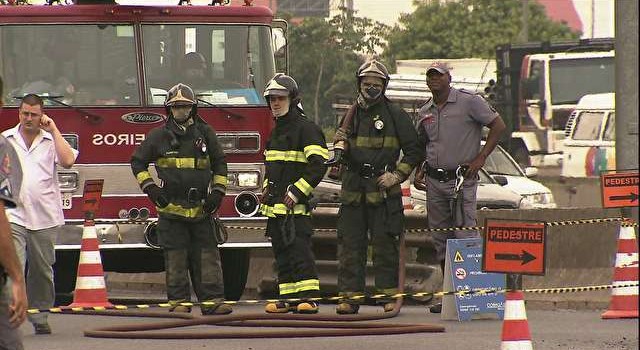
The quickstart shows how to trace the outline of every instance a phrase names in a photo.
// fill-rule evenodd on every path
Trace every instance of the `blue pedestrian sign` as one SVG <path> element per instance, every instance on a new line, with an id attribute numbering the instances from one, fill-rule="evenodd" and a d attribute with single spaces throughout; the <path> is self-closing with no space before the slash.
<path id="1" fill-rule="evenodd" d="M 506 286 L 505 274 L 482 272 L 482 238 L 472 238 L 470 239 L 448 239 L 447 244 L 445 274 L 443 291 L 447 292 L 452 291 L 465 291 L 504 290 Z M 504 303 L 505 297 L 504 293 L 487 292 L 458 295 L 447 295 L 443 299 L 442 319 L 465 321 L 473 319 L 490 318 L 497 318 L 502 319 L 504 315 Z"/>

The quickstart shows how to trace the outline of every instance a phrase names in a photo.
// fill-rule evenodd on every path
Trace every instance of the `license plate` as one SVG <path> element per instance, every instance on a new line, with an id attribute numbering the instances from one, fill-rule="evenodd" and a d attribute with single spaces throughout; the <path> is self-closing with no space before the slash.
<path id="1" fill-rule="evenodd" d="M 68 192 L 63 192 L 62 195 L 62 208 L 65 209 L 71 209 L 72 207 L 72 193 Z"/>

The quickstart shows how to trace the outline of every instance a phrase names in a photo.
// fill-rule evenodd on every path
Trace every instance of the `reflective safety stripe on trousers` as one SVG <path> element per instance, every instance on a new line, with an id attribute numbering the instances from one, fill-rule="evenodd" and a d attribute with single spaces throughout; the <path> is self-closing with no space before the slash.
<path id="1" fill-rule="evenodd" d="M 299 292 L 315 290 L 320 290 L 319 279 L 307 279 L 307 280 L 297 281 L 299 282 L 282 283 L 278 285 L 280 295 L 292 294 Z"/>
<path id="2" fill-rule="evenodd" d="M 355 191 L 342 190 L 341 195 L 341 199 L 349 203 L 359 203 L 362 198 L 363 193 L 367 203 L 376 204 L 382 203 L 384 199 L 381 191 L 369 192 L 364 193 Z M 387 190 L 388 195 L 400 194 L 401 190 L 400 185 L 396 185 Z"/>
<path id="3" fill-rule="evenodd" d="M 276 204 L 272 206 L 264 204 L 260 204 L 260 211 L 264 216 L 271 217 L 276 217 L 276 215 L 284 215 L 288 214 L 303 215 L 310 215 L 310 213 L 307 209 L 307 206 L 304 204 L 298 204 L 294 205 L 293 210 L 289 210 L 284 204 L 280 203 L 276 203 Z"/>

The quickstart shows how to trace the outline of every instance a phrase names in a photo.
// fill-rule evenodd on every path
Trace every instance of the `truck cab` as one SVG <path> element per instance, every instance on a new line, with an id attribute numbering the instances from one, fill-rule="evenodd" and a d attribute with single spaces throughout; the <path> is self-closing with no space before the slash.
<path id="1" fill-rule="evenodd" d="M 104 179 L 100 209 L 94 214 L 105 271 L 122 272 L 163 272 L 162 252 L 153 244 L 157 211 L 138 185 L 129 165 L 131 155 L 152 128 L 163 125 L 167 117 L 163 103 L 166 91 L 179 82 L 189 84 L 199 97 L 198 114 L 215 129 L 225 152 L 228 169 L 227 193 L 218 214 L 223 222 L 230 223 L 265 220 L 257 214 L 263 173 L 263 151 L 273 125 L 272 116 L 262 94 L 265 83 L 275 75 L 277 62 L 286 49 L 278 51 L 286 24 L 275 21 L 269 7 L 247 6 L 125 6 L 115 4 L 47 6 L 0 5 L 0 73 L 5 83 L 4 108 L 0 130 L 11 128 L 17 124 L 20 97 L 27 93 L 37 93 L 46 100 L 45 110 L 56 122 L 66 140 L 81 153 L 72 169 L 59 169 L 58 174 L 66 223 L 56 243 L 56 284 L 62 293 L 73 289 L 83 221 L 83 183 L 91 179 Z M 271 246 L 263 236 L 231 231 L 228 242 L 221 245 L 225 282 L 230 300 L 240 296 L 246 278 L 250 248 Z"/>
<path id="2" fill-rule="evenodd" d="M 562 177 L 599 177 L 604 171 L 615 169 L 615 93 L 606 93 L 604 94 L 591 94 L 583 96 L 567 122 L 565 133 L 562 173 Z"/>
<path id="3" fill-rule="evenodd" d="M 614 92 L 615 79 L 614 68 L 615 55 L 613 38 L 600 38 L 570 41 L 516 44 L 499 45 L 496 49 L 497 82 L 495 106 L 509 127 L 510 137 L 502 142 L 521 166 L 560 166 L 563 158 L 562 154 L 564 147 L 564 132 L 567 120 L 582 96 L 589 94 L 606 93 Z"/>

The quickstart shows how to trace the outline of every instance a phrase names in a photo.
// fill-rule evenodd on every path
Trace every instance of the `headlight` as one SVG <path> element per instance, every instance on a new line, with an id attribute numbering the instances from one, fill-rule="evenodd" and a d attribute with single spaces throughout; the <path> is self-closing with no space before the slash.
<path id="1" fill-rule="evenodd" d="M 256 171 L 244 171 L 240 172 L 228 172 L 227 178 L 229 187 L 242 188 L 240 189 L 258 188 L 260 181 L 260 173 Z"/>
<path id="2" fill-rule="evenodd" d="M 532 202 L 530 197 L 528 196 L 523 196 L 520 202 L 519 209 L 532 209 L 533 207 L 533 202 Z"/>
<path id="3" fill-rule="evenodd" d="M 77 190 L 78 186 L 78 172 L 58 172 L 58 182 L 60 186 L 60 190 L 65 192 Z"/>
<path id="4" fill-rule="evenodd" d="M 522 195 L 526 198 L 533 204 L 545 204 L 543 205 L 555 203 L 554 202 L 553 194 L 549 193 L 537 193 L 535 194 Z"/>
<path id="5" fill-rule="evenodd" d="M 238 187 L 246 187 L 253 188 L 258 187 L 259 179 L 259 174 L 256 172 L 242 172 L 237 174 Z"/>

